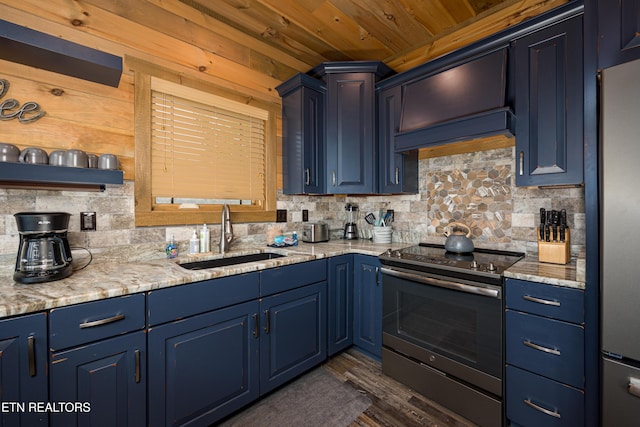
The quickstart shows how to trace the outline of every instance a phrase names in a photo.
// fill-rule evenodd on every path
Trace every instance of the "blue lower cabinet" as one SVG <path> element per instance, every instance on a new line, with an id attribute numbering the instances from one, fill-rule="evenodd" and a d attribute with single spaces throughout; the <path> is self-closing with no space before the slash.
<path id="1" fill-rule="evenodd" d="M 353 312 L 354 308 L 353 299 L 353 289 L 354 285 L 353 272 L 353 255 L 343 255 L 334 257 L 328 259 L 328 283 L 327 281 L 328 295 L 327 313 L 328 319 L 328 339 L 327 346 L 328 356 L 331 356 L 347 348 L 353 344 Z"/>
<path id="2" fill-rule="evenodd" d="M 259 342 L 258 317 L 259 303 L 255 300 L 149 329 L 148 335 L 149 363 L 149 426 L 199 425 L 209 425 L 258 398 L 259 394 Z"/>
<path id="3" fill-rule="evenodd" d="M 77 426 L 146 426 L 146 340 L 145 333 L 140 331 L 51 354 L 50 377 L 50 401 L 54 404 L 79 405 L 72 410 L 53 410 L 50 415 L 51 425 L 64 427 Z"/>
<path id="4" fill-rule="evenodd" d="M 380 273 L 381 264 L 377 257 L 355 254 L 354 259 L 354 345 L 369 354 L 379 359 L 381 358 L 382 338 L 382 287 Z"/>
<path id="5" fill-rule="evenodd" d="M 260 304 L 261 316 L 260 359 L 260 395 L 268 392 L 324 361 L 327 356 L 326 346 L 327 340 L 326 315 L 326 281 L 263 298 Z"/>
<path id="6" fill-rule="evenodd" d="M 0 425 L 16 427 L 44 426 L 48 425 L 48 413 L 44 411 L 30 411 L 27 406 L 31 403 L 43 403 L 48 401 L 47 356 L 47 326 L 45 313 L 39 313 L 0 321 L 0 401 L 5 405 L 22 405 L 24 409 L 19 407 L 14 409 L 0 412 Z"/>
<path id="7" fill-rule="evenodd" d="M 571 387 L 564 384 L 529 372 L 513 366 L 506 366 L 506 375 L 508 379 L 506 398 L 506 415 L 512 425 L 556 427 L 564 426 L 571 427 L 584 426 L 584 394 L 582 390 Z"/>

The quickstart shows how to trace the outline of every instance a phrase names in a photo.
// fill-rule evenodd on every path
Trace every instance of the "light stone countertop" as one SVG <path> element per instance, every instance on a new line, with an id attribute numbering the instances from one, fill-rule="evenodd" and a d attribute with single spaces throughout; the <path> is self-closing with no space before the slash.
<path id="1" fill-rule="evenodd" d="M 192 271 L 185 269 L 176 264 L 193 261 L 220 258 L 221 254 L 215 253 L 181 256 L 174 260 L 163 259 L 126 263 L 117 262 L 105 263 L 93 263 L 83 269 L 75 271 L 70 277 L 57 281 L 35 284 L 21 284 L 14 282 L 11 274 L 3 273 L 0 277 L 0 318 L 50 309 L 75 304 L 164 288 L 189 283 L 244 273 L 351 253 L 356 253 L 377 256 L 389 247 L 396 249 L 412 245 L 407 243 L 379 244 L 359 240 L 357 241 L 333 241 L 315 244 L 301 243 L 297 246 L 285 248 L 274 248 L 263 246 L 254 246 L 228 251 L 224 256 L 229 256 L 268 252 L 280 253 L 288 256 L 270 260 L 247 263 L 239 265 Z"/>
<path id="2" fill-rule="evenodd" d="M 223 256 L 231 256 L 267 252 L 283 254 L 288 256 L 264 261 L 258 261 L 239 265 L 200 270 L 188 270 L 181 267 L 177 263 L 220 258 L 222 254 L 214 253 L 181 256 L 175 260 L 161 259 L 127 263 L 117 262 L 95 263 L 75 272 L 68 278 L 52 282 L 37 284 L 19 284 L 14 282 L 11 274 L 6 273 L 0 274 L 0 318 L 29 313 L 75 304 L 159 289 L 184 284 L 325 258 L 354 253 L 377 256 L 388 248 L 397 249 L 414 245 L 409 243 L 375 244 L 369 241 L 358 240 L 352 241 L 339 240 L 313 244 L 300 242 L 298 246 L 283 248 L 274 248 L 263 246 L 254 246 L 232 249 Z M 509 277 L 583 289 L 585 281 L 576 279 L 575 261 L 565 266 L 538 263 L 536 257 L 527 257 L 505 272 L 505 277 Z"/>

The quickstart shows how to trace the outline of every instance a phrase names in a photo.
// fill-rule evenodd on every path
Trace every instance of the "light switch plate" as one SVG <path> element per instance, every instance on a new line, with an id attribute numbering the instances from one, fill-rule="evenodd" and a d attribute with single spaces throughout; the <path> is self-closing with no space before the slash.
<path id="1" fill-rule="evenodd" d="M 307 209 L 303 209 L 302 212 L 302 220 L 303 222 L 307 222 L 309 220 L 308 216 L 309 212 Z"/>
<path id="2" fill-rule="evenodd" d="M 80 212 L 81 227 L 81 231 L 96 231 L 96 212 Z"/>
<path id="3" fill-rule="evenodd" d="M 286 209 L 282 210 L 283 209 L 277 209 L 276 214 L 276 222 L 287 222 L 287 211 Z"/>

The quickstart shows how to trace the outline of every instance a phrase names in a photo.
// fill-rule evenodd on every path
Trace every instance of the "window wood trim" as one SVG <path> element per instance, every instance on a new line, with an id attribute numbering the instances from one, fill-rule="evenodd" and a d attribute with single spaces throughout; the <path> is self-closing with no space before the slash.
<path id="1" fill-rule="evenodd" d="M 231 220 L 238 223 L 253 222 L 273 222 L 276 218 L 276 173 L 277 155 L 276 150 L 277 116 L 280 106 L 256 100 L 211 83 L 186 77 L 181 74 L 135 58 L 126 57 L 126 62 L 134 73 L 134 130 L 135 152 L 135 226 L 189 225 L 205 223 L 210 224 L 220 223 L 221 213 L 221 205 L 202 206 L 198 209 L 180 209 L 176 206 L 153 210 L 151 191 L 151 76 L 155 77 L 252 105 L 268 111 L 268 118 L 265 125 L 266 148 L 265 157 L 266 174 L 265 179 L 265 206 L 230 205 Z"/>

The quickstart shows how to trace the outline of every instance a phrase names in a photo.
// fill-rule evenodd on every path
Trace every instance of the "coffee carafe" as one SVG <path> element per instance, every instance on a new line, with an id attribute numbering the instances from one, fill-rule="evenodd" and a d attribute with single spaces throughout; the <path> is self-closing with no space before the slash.
<path id="1" fill-rule="evenodd" d="M 344 233 L 343 238 L 349 240 L 353 240 L 358 239 L 357 221 L 358 219 L 358 205 L 353 205 L 348 203 L 345 207 L 345 209 L 347 212 L 347 218 L 344 229 Z"/>
<path id="2" fill-rule="evenodd" d="M 72 274 L 72 257 L 67 238 L 67 232 L 70 214 L 62 212 L 22 212 L 14 215 L 20 237 L 20 243 L 13 277 L 16 282 L 29 284 L 47 282 L 63 279 Z"/>

